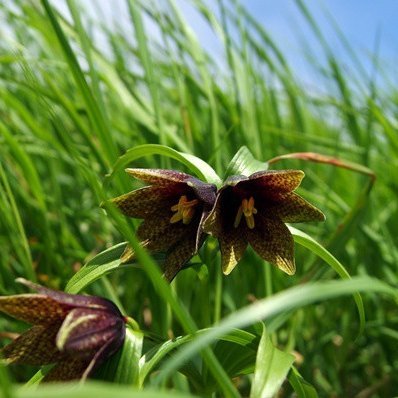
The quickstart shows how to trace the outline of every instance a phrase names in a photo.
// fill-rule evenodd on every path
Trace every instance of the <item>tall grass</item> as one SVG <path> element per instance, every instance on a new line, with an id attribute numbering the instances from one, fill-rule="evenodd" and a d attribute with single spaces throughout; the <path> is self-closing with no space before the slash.
<path id="1" fill-rule="evenodd" d="M 303 225 L 302 229 L 321 242 L 345 265 L 351 275 L 371 276 L 396 287 L 398 281 L 397 204 L 398 136 L 396 130 L 396 88 L 389 83 L 387 71 L 377 69 L 368 77 L 357 54 L 339 33 L 356 68 L 348 71 L 333 52 L 311 12 L 301 0 L 295 3 L 304 23 L 311 27 L 325 54 L 325 65 L 314 65 L 314 73 L 329 91 L 310 90 L 302 83 L 269 33 L 238 2 L 221 0 L 213 4 L 197 0 L 190 4 L 219 40 L 224 54 L 210 54 L 187 22 L 178 2 L 169 0 L 163 2 L 127 0 L 121 4 L 127 12 L 126 24 L 106 24 L 86 10 L 97 2 L 65 1 L 68 18 L 47 1 L 0 1 L 0 24 L 4 38 L 0 42 L 0 293 L 4 295 L 19 291 L 13 279 L 22 276 L 62 290 L 81 265 L 106 248 L 130 238 L 133 224 L 108 215 L 98 206 L 104 199 L 132 190 L 135 186 L 120 170 L 104 185 L 105 178 L 124 151 L 142 144 L 162 144 L 204 159 L 222 176 L 231 158 L 243 144 L 261 161 L 292 152 L 316 152 L 368 166 L 378 177 L 372 190 L 367 174 L 323 164 L 288 158 L 272 165 L 276 168 L 302 168 L 306 173 L 301 192 L 328 215 L 324 225 Z M 294 286 L 336 277 L 326 265 L 298 246 L 296 251 L 297 275 L 291 278 L 265 264 L 250 251 L 230 277 L 221 277 L 215 241 L 209 240 L 192 267 L 180 273 L 169 290 L 154 269 L 153 274 L 138 267 L 123 268 L 93 283 L 86 291 L 117 300 L 126 313 L 134 317 L 146 334 L 148 347 L 172 336 L 186 336 L 198 329 L 208 328 L 243 307 Z M 358 317 L 351 297 L 339 297 L 338 284 L 332 286 L 334 299 L 283 312 L 267 319 L 266 326 L 274 344 L 283 350 L 296 353 L 296 368 L 321 396 L 385 397 L 397 394 L 397 304 L 377 293 L 364 296 L 367 320 L 365 330 L 357 339 Z M 262 329 L 253 321 L 245 332 L 251 336 L 253 347 L 247 352 L 240 345 L 233 349 L 222 341 L 198 357 L 162 387 L 205 396 L 218 389 L 218 394 L 248 394 L 252 378 L 244 375 L 252 373 Z M 151 155 L 136 160 L 133 166 L 185 168 L 174 159 Z M 0 369 L 0 380 L 27 381 L 31 369 Z M 21 331 L 23 326 L 1 317 L 0 330 Z M 280 396 L 289 396 L 293 388 L 285 382 Z M 214 374 L 226 379 L 215 388 Z M 144 388 L 158 386 L 148 378 Z M 238 376 L 234 387 L 227 376 Z"/>

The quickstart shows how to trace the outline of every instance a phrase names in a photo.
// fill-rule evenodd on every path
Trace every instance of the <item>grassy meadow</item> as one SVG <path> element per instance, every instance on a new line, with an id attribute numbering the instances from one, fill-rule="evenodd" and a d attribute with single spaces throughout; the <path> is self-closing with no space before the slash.
<path id="1" fill-rule="evenodd" d="M 128 25 L 105 22 L 106 14 L 94 17 L 97 1 L 64 0 L 62 9 L 68 10 L 68 17 L 58 11 L 57 1 L 0 0 L 0 91 L 0 296 L 27 293 L 14 279 L 22 277 L 55 289 L 104 296 L 117 304 L 123 314 L 135 319 L 122 350 L 98 370 L 95 379 L 79 386 L 38 384 L 42 376 L 38 367 L 0 365 L 0 396 L 25 398 L 94 396 L 191 397 L 391 397 L 398 394 L 398 291 L 398 211 L 396 198 L 398 187 L 397 87 L 375 51 L 371 73 L 364 69 L 360 54 L 340 36 L 350 61 L 348 66 L 338 59 L 311 13 L 310 2 L 296 1 L 297 11 L 324 51 L 322 59 L 309 59 L 315 86 L 304 84 L 266 29 L 235 0 L 218 0 L 210 7 L 209 2 L 194 0 L 190 4 L 218 38 L 222 53 L 211 55 L 190 26 L 176 1 L 124 1 Z M 170 285 L 162 279 L 157 257 L 139 248 L 134 232 L 140 221 L 123 217 L 111 207 L 105 211 L 99 204 L 143 185 L 125 174 L 124 167 L 177 169 L 209 181 L 216 172 L 222 180 L 232 159 L 239 150 L 238 158 L 250 168 L 260 162 L 271 169 L 301 169 L 307 174 L 298 192 L 326 214 L 325 223 L 294 224 L 296 275 L 289 276 L 267 263 L 250 249 L 229 277 L 222 274 L 217 239 L 210 238 Z M 27 325 L 2 314 L 0 321 L 0 347 L 10 342 L 10 338 L 27 329 Z M 137 250 L 137 261 L 123 266 L 118 259 L 127 241 Z M 236 161 L 229 167 L 239 169 Z"/>

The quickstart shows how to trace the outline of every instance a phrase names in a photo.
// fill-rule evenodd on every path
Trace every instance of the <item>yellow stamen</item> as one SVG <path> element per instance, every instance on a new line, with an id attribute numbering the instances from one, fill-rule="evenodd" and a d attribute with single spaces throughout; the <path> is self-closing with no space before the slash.
<path id="1" fill-rule="evenodd" d="M 171 207 L 171 211 L 176 212 L 170 219 L 170 223 L 175 223 L 181 221 L 186 225 L 189 224 L 193 217 L 195 212 L 195 206 L 200 202 L 196 199 L 189 201 L 188 200 L 187 196 L 184 195 L 180 197 L 179 202 Z"/>
<path id="2" fill-rule="evenodd" d="M 234 227 L 237 228 L 240 223 L 243 214 L 245 217 L 246 223 L 249 229 L 253 229 L 255 226 L 254 214 L 257 214 L 257 210 L 254 206 L 254 198 L 250 197 L 248 201 L 245 197 L 245 199 L 243 199 L 241 205 L 239 206 L 237 214 L 234 221 Z"/>

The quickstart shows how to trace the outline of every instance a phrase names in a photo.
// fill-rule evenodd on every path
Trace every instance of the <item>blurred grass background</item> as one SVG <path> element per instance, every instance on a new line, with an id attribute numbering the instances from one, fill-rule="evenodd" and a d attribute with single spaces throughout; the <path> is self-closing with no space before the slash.
<path id="1" fill-rule="evenodd" d="M 300 192 L 327 214 L 327 223 L 299 226 L 324 244 L 347 268 L 351 275 L 371 275 L 396 286 L 398 281 L 397 214 L 398 171 L 397 88 L 390 83 L 389 71 L 380 69 L 376 60 L 370 76 L 362 67 L 356 50 L 348 49 L 355 68 L 350 70 L 336 57 L 311 12 L 301 0 L 296 0 L 297 10 L 323 47 L 326 63 L 313 62 L 313 73 L 327 89 L 317 91 L 304 85 L 266 30 L 237 1 L 217 0 L 217 17 L 206 2 L 195 0 L 192 4 L 218 38 L 224 54 L 212 55 L 190 27 L 174 0 L 145 2 L 126 0 L 130 28 L 127 33 L 121 25 L 110 26 L 86 11 L 96 3 L 66 0 L 61 7 L 68 10 L 68 19 L 45 1 L 0 1 L 0 19 L 5 39 L 0 41 L 0 289 L 2 295 L 18 292 L 13 280 L 20 275 L 60 289 L 91 256 L 124 239 L 98 205 L 105 198 L 117 196 L 138 186 L 121 172 L 105 190 L 101 184 L 114 163 L 128 148 L 147 143 L 164 144 L 206 160 L 222 175 L 233 154 L 245 144 L 260 161 L 291 152 L 316 152 L 362 164 L 373 170 L 378 180 L 370 192 L 368 176 L 329 165 L 284 159 L 274 168 L 301 168 L 307 173 Z M 354 302 L 348 297 L 287 314 L 269 325 L 276 343 L 297 351 L 299 372 L 315 386 L 320 396 L 386 397 L 398 393 L 397 318 L 396 305 L 375 295 L 365 297 L 367 317 L 366 332 L 355 341 L 358 323 Z M 331 271 L 301 248 L 296 249 L 297 276 L 287 277 L 249 252 L 231 276 L 221 279 L 218 258 L 214 256 L 214 240 L 203 249 L 198 264 L 178 276 L 174 287 L 200 328 L 209 327 L 212 322 L 257 298 L 264 297 L 306 280 L 335 278 Z M 92 293 L 119 298 L 124 308 L 151 332 L 166 337 L 171 329 L 176 336 L 181 333 L 141 269 L 122 270 L 92 286 Z M 181 169 L 181 165 L 165 158 L 151 157 L 134 162 L 135 167 L 172 167 Z M 22 326 L 1 317 L 0 330 L 20 330 Z M 14 369 L 14 380 L 25 380 L 30 370 Z M 154 25 L 159 34 L 150 34 Z"/>

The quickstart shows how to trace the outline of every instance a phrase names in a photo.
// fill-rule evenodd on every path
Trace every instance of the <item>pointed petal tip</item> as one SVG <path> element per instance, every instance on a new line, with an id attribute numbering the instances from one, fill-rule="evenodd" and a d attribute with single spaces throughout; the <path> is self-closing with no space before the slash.
<path id="1" fill-rule="evenodd" d="M 134 260 L 135 258 L 135 253 L 134 249 L 129 246 L 127 246 L 122 254 L 120 258 L 121 263 L 124 264 L 128 263 Z"/>
<path id="2" fill-rule="evenodd" d="M 277 264 L 276 264 L 279 269 L 285 273 L 290 276 L 293 276 L 296 272 L 296 267 L 294 259 L 293 260 L 287 259 L 281 259 L 281 261 L 278 261 Z"/>
<path id="3" fill-rule="evenodd" d="M 222 268 L 223 274 L 227 276 L 228 275 L 232 272 L 235 267 L 236 267 L 237 263 L 236 261 L 229 261 L 228 263 L 224 264 L 223 264 Z"/>
<path id="4" fill-rule="evenodd" d="M 19 277 L 15 279 L 15 282 L 22 284 L 26 284 L 30 282 L 29 281 L 22 277 Z"/>
<path id="5" fill-rule="evenodd" d="M 309 221 L 322 222 L 326 221 L 326 215 L 320 210 L 314 206 L 313 207 L 314 212 L 315 210 L 314 217 L 312 220 Z"/>
<path id="6" fill-rule="evenodd" d="M 232 268 L 228 268 L 224 269 L 223 267 L 223 274 L 226 276 L 230 274 L 232 272 L 233 268 L 232 266 Z"/>
<path id="7" fill-rule="evenodd" d="M 291 276 L 295 275 L 296 271 L 295 266 L 294 269 L 282 269 L 282 271 L 284 271 L 287 275 Z"/>
<path id="8" fill-rule="evenodd" d="M 133 175 L 131 176 L 135 176 L 136 173 L 139 173 L 143 171 L 145 169 L 139 168 L 125 168 L 124 171 L 128 174 Z"/>
<path id="9" fill-rule="evenodd" d="M 37 284 L 30 281 L 22 277 L 19 277 L 15 279 L 15 282 L 19 283 L 33 290 L 36 290 L 42 286 L 37 285 Z"/>

